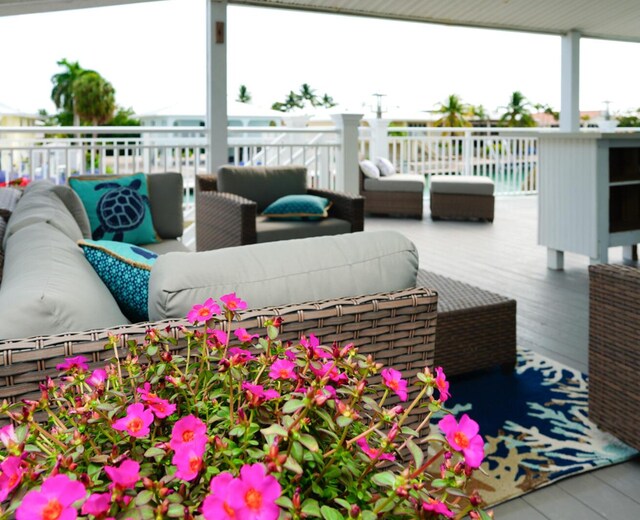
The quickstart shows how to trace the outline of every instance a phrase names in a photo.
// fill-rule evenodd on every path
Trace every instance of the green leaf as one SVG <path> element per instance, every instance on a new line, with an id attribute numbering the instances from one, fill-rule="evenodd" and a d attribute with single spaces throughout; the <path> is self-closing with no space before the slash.
<path id="1" fill-rule="evenodd" d="M 291 500 L 286 496 L 282 495 L 276 500 L 276 504 L 277 504 L 281 507 L 287 509 L 291 509 L 293 508 L 293 504 Z"/>
<path id="2" fill-rule="evenodd" d="M 289 456 L 285 462 L 284 465 L 285 468 L 299 475 L 302 475 L 303 471 L 303 470 L 299 463 L 291 456 Z"/>
<path id="3" fill-rule="evenodd" d="M 432 488 L 442 488 L 447 487 L 448 483 L 447 480 L 441 479 L 434 479 L 431 483 Z"/>
<path id="4" fill-rule="evenodd" d="M 285 439 L 289 436 L 287 430 L 278 424 L 273 424 L 268 427 L 261 430 L 262 433 L 265 437 L 269 435 L 276 435 Z"/>
<path id="5" fill-rule="evenodd" d="M 340 498 L 336 498 L 335 501 L 335 502 L 348 511 L 350 510 L 351 506 L 351 504 L 346 500 Z"/>
<path id="6" fill-rule="evenodd" d="M 406 444 L 412 455 L 415 463 L 416 469 L 422 466 L 424 459 L 424 455 L 421 448 L 417 446 L 415 442 L 411 439 L 407 439 Z"/>
<path id="7" fill-rule="evenodd" d="M 162 457 L 165 455 L 165 451 L 159 448 L 155 447 L 151 447 L 145 451 L 144 456 L 150 458 L 155 458 Z"/>
<path id="8" fill-rule="evenodd" d="M 167 511 L 166 515 L 170 518 L 183 518 L 184 516 L 184 506 L 180 504 L 170 504 Z"/>
<path id="9" fill-rule="evenodd" d="M 286 402 L 282 409 L 283 413 L 287 414 L 291 414 L 304 407 L 305 405 L 304 400 L 293 399 Z"/>
<path id="10" fill-rule="evenodd" d="M 395 483 L 396 479 L 395 475 L 391 471 L 386 471 L 373 475 L 371 479 L 374 483 L 383 487 L 393 487 Z"/>
<path id="11" fill-rule="evenodd" d="M 479 511 L 481 520 L 492 520 L 492 518 L 483 510 L 481 510 Z"/>
<path id="12" fill-rule="evenodd" d="M 337 425 L 343 428 L 344 428 L 350 425 L 353 421 L 353 419 L 348 417 L 343 416 L 339 416 L 336 421 Z"/>
<path id="13" fill-rule="evenodd" d="M 378 516 L 371 511 L 363 511 L 361 512 L 362 520 L 377 520 Z"/>
<path id="14" fill-rule="evenodd" d="M 271 325 L 267 326 L 267 332 L 269 339 L 274 340 L 277 338 L 278 334 L 278 330 L 275 326 Z"/>
<path id="15" fill-rule="evenodd" d="M 37 453 L 41 452 L 41 450 L 38 446 L 31 444 L 27 444 L 26 446 L 25 444 L 24 451 L 27 452 L 33 452 Z"/>
<path id="16" fill-rule="evenodd" d="M 158 351 L 158 347 L 155 345 L 150 345 L 147 349 L 147 355 L 151 357 L 156 355 Z"/>
<path id="17" fill-rule="evenodd" d="M 428 379 L 427 378 L 427 377 L 423 372 L 419 372 L 417 375 L 417 379 L 422 382 L 426 383 Z"/>
<path id="18" fill-rule="evenodd" d="M 305 500 L 302 504 L 301 511 L 303 515 L 321 518 L 322 516 L 319 505 L 317 501 L 309 498 Z"/>
<path id="19" fill-rule="evenodd" d="M 337 510 L 326 505 L 323 505 L 320 510 L 323 519 L 328 520 L 344 520 L 343 515 Z"/>
<path id="20" fill-rule="evenodd" d="M 144 490 L 139 493 L 138 494 L 135 499 L 135 502 L 137 506 L 142 506 L 147 504 L 153 497 L 153 492 L 149 490 Z"/>
<path id="21" fill-rule="evenodd" d="M 312 435 L 306 434 L 300 434 L 298 439 L 300 443 L 306 447 L 309 451 L 315 452 L 319 450 L 319 447 L 316 439 Z"/>

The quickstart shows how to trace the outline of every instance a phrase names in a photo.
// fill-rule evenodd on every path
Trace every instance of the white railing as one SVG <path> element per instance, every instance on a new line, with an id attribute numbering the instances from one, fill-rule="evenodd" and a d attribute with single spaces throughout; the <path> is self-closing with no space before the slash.
<path id="1" fill-rule="evenodd" d="M 523 135 L 520 131 L 501 128 L 444 128 L 422 127 L 389 127 L 386 132 L 388 157 L 401 173 L 418 173 L 426 176 L 428 190 L 428 182 L 433 175 L 466 175 L 487 176 L 494 180 L 496 187 L 496 194 L 528 194 L 537 192 L 536 176 L 538 160 L 537 155 L 537 137 Z M 371 141 L 371 129 L 361 129 L 360 155 L 364 157 L 370 157 L 374 146 Z"/>

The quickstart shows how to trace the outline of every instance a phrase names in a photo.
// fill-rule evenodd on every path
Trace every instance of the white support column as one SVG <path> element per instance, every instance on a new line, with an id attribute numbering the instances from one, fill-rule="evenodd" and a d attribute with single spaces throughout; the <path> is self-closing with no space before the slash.
<path id="1" fill-rule="evenodd" d="M 358 129 L 363 114 L 338 114 L 330 116 L 341 133 L 341 145 L 338 153 L 336 179 L 336 190 L 356 195 L 359 194 L 359 164 L 358 155 L 359 151 L 358 142 Z"/>
<path id="2" fill-rule="evenodd" d="M 550 248 L 547 248 L 547 265 L 548 269 L 553 270 L 564 270 L 564 252 Z"/>
<path id="3" fill-rule="evenodd" d="M 576 31 L 571 31 L 562 37 L 561 46 L 562 53 L 561 58 L 561 98 L 560 121 L 560 131 L 569 132 L 578 132 L 580 127 L 579 98 L 579 88 L 580 34 Z"/>
<path id="4" fill-rule="evenodd" d="M 378 157 L 389 159 L 389 150 L 388 127 L 390 120 L 386 119 L 379 119 L 375 118 L 366 120 L 371 130 L 371 138 L 368 159 L 374 160 Z"/>
<path id="5" fill-rule="evenodd" d="M 227 1 L 207 0 L 206 19 L 207 28 L 206 35 L 207 87 L 206 91 L 207 109 L 207 172 L 212 173 L 220 166 L 228 163 L 227 73 L 227 46 L 226 42 L 227 24 Z"/>

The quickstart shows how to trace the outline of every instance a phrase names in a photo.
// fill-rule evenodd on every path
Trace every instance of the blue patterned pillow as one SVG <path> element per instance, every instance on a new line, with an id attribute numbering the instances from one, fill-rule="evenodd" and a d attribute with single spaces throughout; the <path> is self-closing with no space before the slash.
<path id="1" fill-rule="evenodd" d="M 308 220 L 315 220 L 328 217 L 328 210 L 332 204 L 328 199 L 318 196 L 302 194 L 303 195 L 290 195 L 284 196 L 276 200 L 265 209 L 262 214 L 270 218 L 280 219 L 295 220 L 303 219 Z"/>
<path id="2" fill-rule="evenodd" d="M 151 267 L 157 259 L 157 254 L 132 244 L 105 240 L 96 241 L 92 240 L 82 240 L 78 242 L 86 257 L 114 297 L 123 313 L 131 322 L 148 321 L 148 289 Z"/>
<path id="3" fill-rule="evenodd" d="M 69 178 L 69 185 L 79 196 L 84 206 L 90 221 L 92 236 L 93 240 L 100 240 L 106 238 L 116 241 L 134 244 L 144 244 L 157 242 L 158 238 L 154 228 L 149 203 L 147 180 L 143 173 L 109 179 L 102 177 L 96 179 L 86 178 Z"/>

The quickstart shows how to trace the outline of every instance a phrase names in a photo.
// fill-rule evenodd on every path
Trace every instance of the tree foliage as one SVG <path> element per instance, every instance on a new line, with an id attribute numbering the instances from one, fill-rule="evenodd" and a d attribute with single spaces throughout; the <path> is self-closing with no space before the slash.
<path id="1" fill-rule="evenodd" d="M 511 127 L 532 127 L 537 125 L 531 114 L 530 110 L 531 104 L 523 94 L 519 91 L 514 91 L 507 106 L 503 107 L 504 111 L 499 121 L 502 126 Z"/>
<path id="2" fill-rule="evenodd" d="M 316 107 L 331 108 L 337 105 L 332 96 L 326 93 L 321 97 L 317 96 L 314 89 L 308 83 L 303 83 L 297 92 L 292 90 L 287 94 L 283 102 L 274 102 L 271 108 L 278 111 L 287 112 L 297 109 L 302 109 L 308 104 L 312 107 Z"/>
<path id="3" fill-rule="evenodd" d="M 112 85 L 96 72 L 91 71 L 82 75 L 74 82 L 72 91 L 74 99 L 74 107 L 82 123 L 88 123 L 92 125 L 100 125 L 104 124 L 112 119 L 116 108 L 115 97 L 115 90 Z"/>
<path id="4" fill-rule="evenodd" d="M 450 94 L 445 102 L 441 102 L 435 112 L 442 115 L 436 122 L 434 126 L 443 127 L 467 127 L 471 125 L 467 119 L 469 112 L 469 107 L 465 104 L 464 104 L 459 96 L 455 94 Z"/>
<path id="5" fill-rule="evenodd" d="M 250 103 L 252 99 L 252 97 L 246 86 L 247 85 L 240 85 L 239 90 L 237 101 L 241 103 Z"/>

